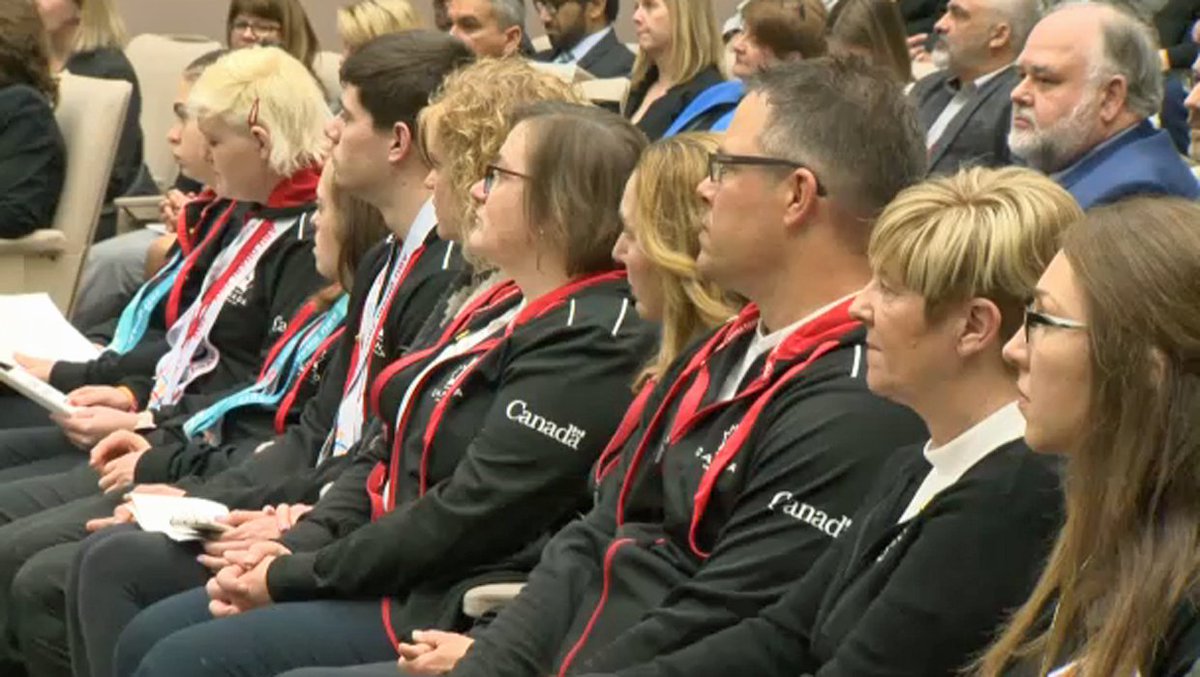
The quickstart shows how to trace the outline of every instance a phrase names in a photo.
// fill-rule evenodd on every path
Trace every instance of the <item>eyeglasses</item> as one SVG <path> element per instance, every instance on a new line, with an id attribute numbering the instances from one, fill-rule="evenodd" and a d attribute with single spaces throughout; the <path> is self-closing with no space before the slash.
<path id="1" fill-rule="evenodd" d="M 735 155 L 716 153 L 709 153 L 709 179 L 714 183 L 720 183 L 728 167 L 737 166 L 754 166 L 793 169 L 812 169 L 805 164 L 789 160 L 761 156 Z M 814 175 L 817 187 L 816 191 L 818 196 L 826 196 L 826 190 L 818 178 Z"/>
<path id="2" fill-rule="evenodd" d="M 269 22 L 259 22 L 241 19 L 237 19 L 231 25 L 233 32 L 243 33 L 248 30 L 254 35 L 258 37 L 278 35 L 282 30 L 282 26 L 277 23 Z"/>
<path id="3" fill-rule="evenodd" d="M 501 175 L 528 180 L 532 178 L 528 175 L 492 164 L 486 167 L 483 182 L 483 187 L 484 197 L 489 196 L 496 183 Z"/>
<path id="4" fill-rule="evenodd" d="M 1063 318 L 1037 311 L 1031 306 L 1026 306 L 1024 313 L 1024 323 L 1025 339 L 1028 344 L 1031 340 L 1032 329 L 1039 327 L 1047 327 L 1066 330 L 1087 330 L 1087 325 L 1074 320 Z"/>
<path id="5" fill-rule="evenodd" d="M 533 5 L 536 12 L 540 14 L 544 13 L 553 18 L 563 6 L 569 2 L 578 1 L 576 0 L 534 0 Z"/>

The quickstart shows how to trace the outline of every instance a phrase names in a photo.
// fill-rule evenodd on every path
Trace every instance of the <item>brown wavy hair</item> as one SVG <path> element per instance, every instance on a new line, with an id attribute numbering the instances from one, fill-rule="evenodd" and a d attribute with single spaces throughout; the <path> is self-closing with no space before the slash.
<path id="1" fill-rule="evenodd" d="M 53 104 L 58 102 L 58 83 L 51 71 L 48 46 L 45 35 L 44 27 L 33 3 L 26 1 L 0 2 L 0 87 L 22 84 L 32 87 L 43 93 Z"/>
<path id="2" fill-rule="evenodd" d="M 1059 664 L 1075 660 L 1079 677 L 1149 674 L 1162 638 L 1166 637 L 1179 607 L 1200 602 L 1200 359 L 1200 228 L 1200 205 L 1174 198 L 1135 198 L 1089 211 L 1066 235 L 1062 251 L 1073 271 L 1086 305 L 1092 386 L 1088 397 L 1088 422 L 1068 459 L 1065 478 L 1066 521 L 1034 592 L 976 667 L 982 676 L 1000 675 L 1014 661 L 1040 667 L 1038 675 Z M 1054 612 L 1048 629 L 1042 619 Z"/>

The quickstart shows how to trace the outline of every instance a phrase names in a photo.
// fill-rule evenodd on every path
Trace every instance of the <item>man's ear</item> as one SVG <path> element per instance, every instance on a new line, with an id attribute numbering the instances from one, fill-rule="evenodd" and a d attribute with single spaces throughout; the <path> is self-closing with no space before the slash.
<path id="1" fill-rule="evenodd" d="M 993 50 L 999 50 L 1007 46 L 1011 46 L 1012 40 L 1012 33 L 1011 26 L 1006 23 L 996 23 L 990 30 L 990 35 L 986 46 Z"/>
<path id="2" fill-rule="evenodd" d="M 523 27 L 514 25 L 504 30 L 505 41 L 504 56 L 511 56 L 519 54 L 521 48 L 524 35 Z"/>
<path id="3" fill-rule="evenodd" d="M 393 125 L 389 148 L 388 159 L 391 164 L 396 165 L 404 161 L 413 152 L 413 137 L 411 129 L 407 123 L 403 122 L 397 122 Z"/>
<path id="4" fill-rule="evenodd" d="M 1118 117 L 1127 104 L 1128 94 L 1128 83 L 1125 77 L 1121 75 L 1115 75 L 1108 78 L 1102 86 L 1101 93 L 1100 118 L 1106 124 L 1110 123 Z"/>
<path id="5" fill-rule="evenodd" d="M 806 168 L 800 168 L 793 171 L 784 184 L 786 204 L 784 214 L 784 221 L 789 231 L 798 229 L 810 219 L 817 205 L 817 179 L 814 173 Z"/>
<path id="6" fill-rule="evenodd" d="M 1008 337 L 1001 335 L 1003 319 L 1001 311 L 996 304 L 987 299 L 975 298 L 967 302 L 957 343 L 959 355 L 966 357 L 985 351 L 994 345 L 1001 350 Z"/>
<path id="7" fill-rule="evenodd" d="M 260 148 L 259 152 L 260 156 L 263 160 L 269 160 L 273 146 L 273 142 L 270 130 L 259 125 L 253 125 L 250 130 L 251 134 L 258 143 Z"/>

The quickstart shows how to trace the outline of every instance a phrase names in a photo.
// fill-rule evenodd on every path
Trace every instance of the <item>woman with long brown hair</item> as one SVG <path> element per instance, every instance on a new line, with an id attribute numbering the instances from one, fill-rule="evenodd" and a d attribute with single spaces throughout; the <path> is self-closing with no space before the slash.
<path id="1" fill-rule="evenodd" d="M 0 122 L 0 206 L 0 238 L 19 238 L 38 228 L 49 226 L 57 204 L 65 174 L 65 146 L 54 117 L 53 108 L 58 96 L 58 86 L 52 74 L 42 24 L 34 7 L 27 2 L 6 2 L 0 6 Z"/>
<path id="2" fill-rule="evenodd" d="M 1066 521 L 1035 590 L 979 664 L 980 675 L 1056 675 L 1076 677 L 1158 677 L 1188 674 L 1200 653 L 1200 622 L 1195 605 L 1200 588 L 1200 339 L 1200 228 L 1200 205 L 1170 198 L 1138 198 L 1093 210 L 1065 236 L 1063 248 L 1042 277 L 1026 312 L 1025 325 L 1006 346 L 1006 358 L 1019 370 L 1020 406 L 1028 422 L 1026 440 L 1035 451 L 1066 455 Z"/>

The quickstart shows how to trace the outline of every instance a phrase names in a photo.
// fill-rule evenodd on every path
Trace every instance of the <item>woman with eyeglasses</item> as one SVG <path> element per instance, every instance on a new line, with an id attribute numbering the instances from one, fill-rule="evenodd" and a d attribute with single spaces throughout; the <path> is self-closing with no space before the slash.
<path id="1" fill-rule="evenodd" d="M 615 270 L 610 252 L 620 232 L 618 209 L 621 191 L 646 141 L 621 117 L 586 105 L 542 102 L 517 111 L 506 140 L 472 190 L 477 224 L 464 233 L 468 255 L 495 267 L 510 281 L 491 287 L 462 307 L 433 344 L 388 365 L 372 387 L 371 405 L 386 424 L 386 438 L 362 451 L 311 511 L 281 537 L 226 556 L 230 563 L 201 589 L 168 598 L 138 614 L 117 642 L 115 675 L 190 677 L 230 673 L 271 676 L 292 668 L 394 660 L 398 641 L 420 626 L 457 629 L 462 593 L 479 582 L 520 579 L 532 568 L 547 537 L 589 503 L 587 475 L 633 396 L 629 385 L 654 343 L 653 332 L 635 315 L 623 271 Z M 305 638 L 303 651 L 294 651 L 298 627 Z"/>
<path id="2" fill-rule="evenodd" d="M 1026 316 L 1026 329 L 1011 340 L 1004 354 L 1019 373 L 1020 407 L 1028 422 L 1026 438 L 1033 450 L 1065 457 L 1066 520 L 1035 589 L 979 663 L 978 675 L 1122 676 L 1171 677 L 1192 674 L 1200 652 L 1200 616 L 1197 611 L 1200 573 L 1200 432 L 1200 314 L 1195 310 L 1200 291 L 1200 206 L 1172 198 L 1136 198 L 1089 211 L 1085 219 L 1067 233 L 1062 249 L 1039 281 Z"/>
<path id="3" fill-rule="evenodd" d="M 912 408 L 927 425 L 931 437 L 925 444 L 896 450 L 846 530 L 776 604 L 715 635 L 696 639 L 691 646 L 621 673 L 622 677 L 833 676 L 884 675 L 926 677 L 955 676 L 991 638 L 994 629 L 1031 589 L 1062 513 L 1054 460 L 1031 452 L 1022 439 L 1026 426 L 1018 407 L 1018 382 L 1001 354 L 1007 338 L 1021 327 L 1023 303 L 1057 249 L 1061 233 L 1083 215 L 1069 194 L 1050 180 L 1026 169 L 974 169 L 905 189 L 881 214 L 868 247 L 873 279 L 854 301 L 850 312 L 867 327 L 867 379 L 872 392 Z"/>
<path id="4" fill-rule="evenodd" d="M 320 49 L 319 41 L 299 0 L 232 0 L 229 6 L 226 23 L 228 47 L 238 49 L 254 45 L 271 44 L 281 47 L 312 71 L 315 58 Z"/>

